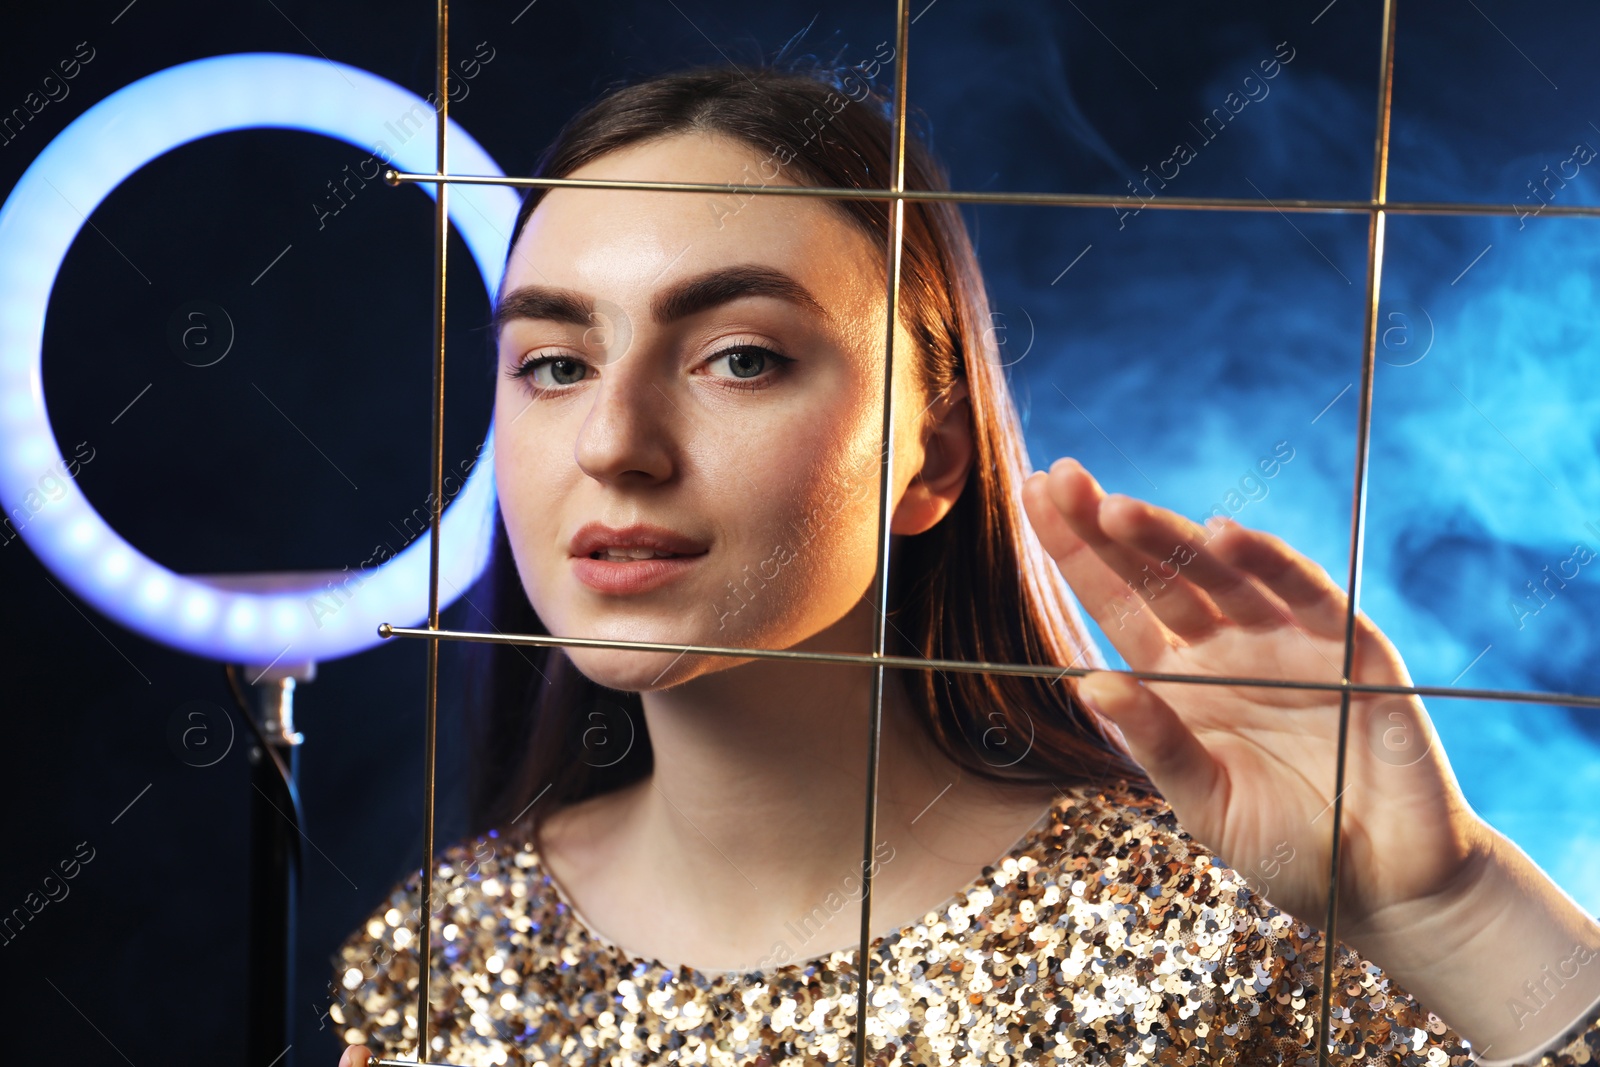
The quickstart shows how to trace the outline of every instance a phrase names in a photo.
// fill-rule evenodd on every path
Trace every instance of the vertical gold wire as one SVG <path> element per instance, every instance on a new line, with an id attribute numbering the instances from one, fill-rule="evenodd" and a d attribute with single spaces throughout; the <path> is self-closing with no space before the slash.
<path id="1" fill-rule="evenodd" d="M 896 323 L 902 254 L 904 198 L 892 199 L 887 257 L 887 312 L 879 505 L 879 555 L 874 592 L 877 611 L 874 623 L 874 656 L 885 655 L 889 581 L 894 422 L 893 384 Z M 853 1067 L 861 1067 L 865 1064 L 870 983 L 871 913 L 879 751 L 885 666 L 874 665 L 867 752 L 859 945 L 857 955 L 857 995 Z M 890 190 L 904 191 L 904 150 L 907 114 L 907 59 L 909 28 L 908 0 L 897 0 L 897 43 L 892 135 L 890 149 Z"/>
<path id="2" fill-rule="evenodd" d="M 432 631 L 440 628 L 439 595 L 444 435 L 444 395 L 447 238 L 449 232 L 448 183 L 437 181 L 434 220 L 434 344 L 431 481 L 428 626 Z M 438 695 L 439 637 L 427 639 L 423 792 L 423 867 L 420 890 L 419 941 L 418 1045 L 417 1060 L 424 1063 L 429 1057 L 432 892 Z M 441 177 L 448 172 L 446 152 L 448 116 L 448 0 L 437 0 L 436 59 L 436 174 Z"/>
<path id="3" fill-rule="evenodd" d="M 1361 388 L 1358 398 L 1358 418 L 1347 589 L 1348 596 L 1342 680 L 1349 683 L 1354 661 L 1355 624 L 1361 577 L 1373 382 L 1386 220 L 1385 210 L 1392 92 L 1395 16 L 1395 0 L 1385 0 L 1382 32 L 1374 166 L 1369 224 L 1364 345 Z M 1351 691 L 1345 688 L 1341 693 L 1335 780 L 1321 1004 L 1317 1034 L 1319 1067 L 1327 1067 L 1333 968 L 1337 943 L 1336 925 L 1341 851 L 1342 813 Z"/>

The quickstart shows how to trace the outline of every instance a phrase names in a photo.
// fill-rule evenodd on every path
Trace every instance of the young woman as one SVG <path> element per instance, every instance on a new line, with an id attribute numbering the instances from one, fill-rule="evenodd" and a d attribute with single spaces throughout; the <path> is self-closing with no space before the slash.
<path id="1" fill-rule="evenodd" d="M 418 1055 L 416 1019 L 418 875 L 395 889 L 339 951 L 330 1017 L 349 1044 L 347 1066 L 373 1054 L 461 1064 L 804 1064 L 848 1059 L 854 1030 L 869 668 L 605 649 L 503 649 L 485 670 L 481 826 L 434 861 L 432 1042 Z M 867 1046 L 873 1063 L 1315 1062 L 1339 703 L 1327 691 L 1138 683 L 1108 672 L 1067 681 L 920 670 L 885 672 Z M 868 653 L 872 649 L 889 208 L 880 201 L 563 188 L 530 192 L 518 218 L 497 307 L 496 471 L 501 519 L 484 611 L 498 630 L 670 643 Z M 936 658 L 1102 667 L 1062 579 L 1136 670 L 1338 681 L 1346 598 L 1326 572 L 1276 538 L 1226 521 L 1206 526 L 1101 487 L 1070 457 L 1030 474 L 989 323 L 984 287 L 957 208 L 947 203 L 905 204 L 902 298 L 895 324 L 890 651 Z M 1368 695 L 1351 700 L 1329 1054 L 1339 1064 L 1588 1063 L 1600 1050 L 1600 926 L 1466 804 L 1417 698 Z M 868 188 L 889 183 L 888 104 L 856 74 L 722 68 L 676 73 L 612 92 L 570 121 L 541 161 L 539 174 L 579 178 Z M 1359 615 L 1354 681 L 1410 685 L 1393 645 Z M 943 171 L 914 138 L 906 150 L 907 188 L 948 188 Z"/>

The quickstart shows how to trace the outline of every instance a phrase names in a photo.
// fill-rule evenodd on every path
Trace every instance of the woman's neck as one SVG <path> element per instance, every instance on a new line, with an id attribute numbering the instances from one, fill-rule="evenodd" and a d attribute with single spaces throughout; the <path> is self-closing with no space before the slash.
<path id="1" fill-rule="evenodd" d="M 859 926 L 868 741 L 874 669 L 757 659 L 642 698 L 656 766 L 648 779 L 553 816 L 541 837 L 546 864 L 596 931 L 635 953 L 709 969 L 739 969 L 784 962 L 785 951 L 803 959 L 854 943 Z M 960 889 L 1031 827 L 1055 792 L 1051 787 L 1001 786 L 979 779 L 938 750 L 910 704 L 902 671 L 885 670 L 872 898 L 875 933 L 913 920 Z M 864 651 L 871 645 L 871 607 L 861 609 L 796 648 Z"/>

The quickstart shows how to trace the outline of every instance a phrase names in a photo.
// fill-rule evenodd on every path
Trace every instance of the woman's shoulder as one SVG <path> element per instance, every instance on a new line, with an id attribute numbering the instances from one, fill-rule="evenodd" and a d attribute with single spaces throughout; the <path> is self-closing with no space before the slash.
<path id="1" fill-rule="evenodd" d="M 1230 863 L 1187 832 L 1166 800 L 1149 785 L 1119 780 L 1076 785 L 1063 790 L 1042 832 L 1035 835 L 1024 852 L 1028 865 L 1037 867 L 1059 885 L 1065 873 L 1081 872 L 1082 896 L 1105 894 L 1135 902 L 1127 892 L 1136 887 L 1143 898 L 1188 910 L 1225 904 L 1277 911 L 1265 902 L 1273 880 L 1294 858 L 1294 849 L 1285 841 L 1261 855 Z"/>
<path id="2" fill-rule="evenodd" d="M 1015 861 L 1036 910 L 1073 937 L 1064 952 L 1094 966 L 1124 965 L 1140 959 L 1161 973 L 1176 972 L 1199 986 L 1214 987 L 1230 997 L 1266 996 L 1270 990 L 1289 989 L 1294 1000 L 1305 998 L 1311 985 L 1320 985 L 1321 933 L 1314 924 L 1280 910 L 1269 899 L 1273 879 L 1296 857 L 1287 844 L 1233 865 L 1185 831 L 1166 799 L 1148 786 L 1118 781 L 1078 786 L 1067 790 L 1045 829 Z"/>
<path id="3" fill-rule="evenodd" d="M 517 963 L 529 970 L 547 956 L 559 957 L 558 940 L 565 912 L 529 837 L 492 831 L 458 841 L 436 854 L 432 867 L 430 944 L 435 1033 L 453 1017 L 455 1004 L 473 998 L 471 975 L 501 972 L 508 964 L 501 947 L 514 937 L 525 949 Z M 416 870 L 397 883 L 341 945 L 332 958 L 334 972 L 327 1017 L 348 1044 L 365 1044 L 379 1055 L 410 1053 L 406 1040 L 415 1041 L 419 962 L 422 871 Z M 464 977 L 469 989 L 456 980 Z"/>
<path id="4" fill-rule="evenodd" d="M 1321 927 L 1277 908 L 1270 900 L 1273 879 L 1297 857 L 1287 842 L 1231 864 L 1186 832 L 1165 800 L 1150 789 L 1118 783 L 1072 789 L 1046 831 L 1032 845 L 1035 929 L 1061 941 L 1052 951 L 1073 989 L 1112 989 L 1135 982 L 1151 995 L 1141 1004 L 1109 997 L 1085 999 L 1090 1030 L 1115 1025 L 1131 1009 L 1137 1029 L 1167 1027 L 1170 1040 L 1224 1055 L 1245 1046 L 1292 1061 L 1298 1050 L 1314 1047 L 1322 1000 L 1322 971 L 1328 947 Z M 1464 1065 L 1476 1059 L 1470 1043 L 1344 942 L 1333 944 L 1332 1019 L 1336 1061 L 1370 1060 L 1406 1067 Z"/>
<path id="5" fill-rule="evenodd" d="M 1026 867 L 1038 866 L 1056 874 L 1073 870 L 1092 872 L 1108 883 L 1119 874 L 1145 868 L 1155 878 L 1157 865 L 1167 870 L 1158 873 L 1176 873 L 1179 868 L 1207 868 L 1221 861 L 1186 832 L 1163 797 L 1150 786 L 1121 779 L 1107 781 L 1078 783 L 1062 789 L 1038 832 L 1028 839 L 1018 859 Z"/>

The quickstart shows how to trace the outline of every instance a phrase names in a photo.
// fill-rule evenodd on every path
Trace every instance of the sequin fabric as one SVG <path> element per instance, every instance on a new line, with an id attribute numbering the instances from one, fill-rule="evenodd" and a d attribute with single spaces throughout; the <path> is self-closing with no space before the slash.
<path id="1" fill-rule="evenodd" d="M 1069 789 L 1011 851 L 938 911 L 873 943 L 868 1036 L 869 1061 L 875 1065 L 1315 1064 L 1324 942 L 1320 930 L 1279 911 L 1262 897 L 1274 867 L 1252 867 L 1252 885 L 1183 832 L 1162 799 L 1118 785 Z M 633 1066 L 662 1063 L 782 1067 L 851 1061 L 856 1004 L 855 950 L 742 974 L 697 971 L 630 956 L 581 924 L 527 844 L 492 835 L 457 844 L 436 859 L 430 1063 Z M 364 1043 L 381 1057 L 416 1059 L 418 874 L 411 876 L 338 950 L 329 1016 L 348 1044 Z M 1469 1043 L 1341 942 L 1336 950 L 1328 1058 L 1340 1066 L 1451 1067 L 1474 1062 Z M 1580 1020 L 1538 1067 L 1600 1063 L 1600 1018 Z"/>

